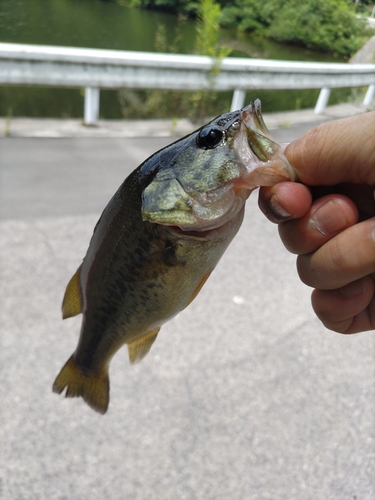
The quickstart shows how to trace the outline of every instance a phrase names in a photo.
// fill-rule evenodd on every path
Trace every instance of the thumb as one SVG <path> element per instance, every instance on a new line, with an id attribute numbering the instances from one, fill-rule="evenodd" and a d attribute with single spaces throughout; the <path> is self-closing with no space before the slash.
<path id="1" fill-rule="evenodd" d="M 375 186 L 375 111 L 351 117 L 324 123 L 312 129 L 299 139 L 289 144 L 285 151 L 285 155 L 296 171 L 299 179 L 303 183 L 311 186 L 316 185 L 334 185 L 345 182 L 367 184 L 371 186 Z"/>

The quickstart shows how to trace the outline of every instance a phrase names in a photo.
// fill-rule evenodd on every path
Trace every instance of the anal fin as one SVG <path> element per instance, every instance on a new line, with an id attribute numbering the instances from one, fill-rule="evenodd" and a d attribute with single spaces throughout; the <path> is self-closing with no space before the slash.
<path id="1" fill-rule="evenodd" d="M 81 296 L 80 287 L 80 274 L 81 266 L 80 266 L 67 285 L 63 300 L 62 307 L 62 311 L 63 319 L 78 315 L 82 312 Z"/>
<path id="2" fill-rule="evenodd" d="M 156 329 L 129 343 L 128 344 L 128 348 L 129 360 L 131 364 L 134 364 L 141 361 L 148 353 L 150 349 L 156 338 L 160 328 L 156 328 Z"/>

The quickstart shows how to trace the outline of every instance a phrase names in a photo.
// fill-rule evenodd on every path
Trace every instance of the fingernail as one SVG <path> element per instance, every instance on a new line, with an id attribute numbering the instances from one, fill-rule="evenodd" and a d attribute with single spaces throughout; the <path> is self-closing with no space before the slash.
<path id="1" fill-rule="evenodd" d="M 270 197 L 269 203 L 271 208 L 276 216 L 283 219 L 291 217 L 292 213 L 291 215 L 280 203 L 276 195 L 274 194 Z"/>
<path id="2" fill-rule="evenodd" d="M 342 228 L 346 227 L 347 223 L 339 208 L 337 202 L 330 200 L 315 211 L 310 220 L 310 224 L 314 225 L 315 228 L 324 235 L 327 236 L 333 234 L 337 232 Z"/>
<path id="3" fill-rule="evenodd" d="M 362 294 L 366 291 L 366 283 L 364 279 L 363 278 L 358 280 L 357 280 L 341 288 L 340 289 L 341 294 L 348 298 L 352 298 L 358 296 Z"/>

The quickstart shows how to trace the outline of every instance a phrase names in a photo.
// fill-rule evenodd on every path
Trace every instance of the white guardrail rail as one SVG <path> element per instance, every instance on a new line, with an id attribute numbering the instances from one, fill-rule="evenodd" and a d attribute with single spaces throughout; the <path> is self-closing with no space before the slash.
<path id="1" fill-rule="evenodd" d="M 76 88 L 85 87 L 85 99 L 84 122 L 89 125 L 97 122 L 99 114 L 99 103 L 100 89 L 138 88 L 149 89 L 224 91 L 234 91 L 231 107 L 232 111 L 241 108 L 244 104 L 246 90 L 303 89 L 321 89 L 314 113 L 320 114 L 324 111 L 332 88 L 369 86 L 363 103 L 368 106 L 374 97 L 375 89 L 375 65 L 361 64 L 304 62 L 240 58 L 226 58 L 220 61 L 204 56 L 153 53 L 46 46 L 0 43 L 0 85 L 37 85 Z"/>

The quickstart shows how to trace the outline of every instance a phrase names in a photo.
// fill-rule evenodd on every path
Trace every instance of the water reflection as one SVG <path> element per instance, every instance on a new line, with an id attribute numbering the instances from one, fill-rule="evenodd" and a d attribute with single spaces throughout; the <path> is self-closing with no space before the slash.
<path id="1" fill-rule="evenodd" d="M 166 13 L 155 12 L 120 6 L 114 3 L 96 0 L 1 0 L 0 15 L 0 42 L 101 48 L 120 50 L 155 51 L 155 39 L 158 28 L 161 24 L 165 26 L 166 47 L 173 46 L 180 53 L 194 53 L 195 25 L 192 20 L 177 21 L 177 17 Z M 1 87 L 0 92 L 0 115 L 44 117 L 83 117 L 83 104 L 82 91 L 75 89 L 24 87 Z M 233 47 L 233 55 L 239 57 L 258 57 L 274 59 L 299 60 L 334 60 L 332 56 L 317 54 L 302 48 L 276 43 L 232 30 L 222 30 L 222 41 Z M 316 102 L 318 91 L 264 91 L 258 90 L 248 94 L 248 100 L 256 96 L 261 98 L 266 111 L 312 107 Z M 116 91 L 102 91 L 100 113 L 102 118 L 113 119 L 122 117 L 121 110 Z M 231 93 L 224 93 L 217 103 L 219 113 L 224 112 L 230 107 Z"/>

